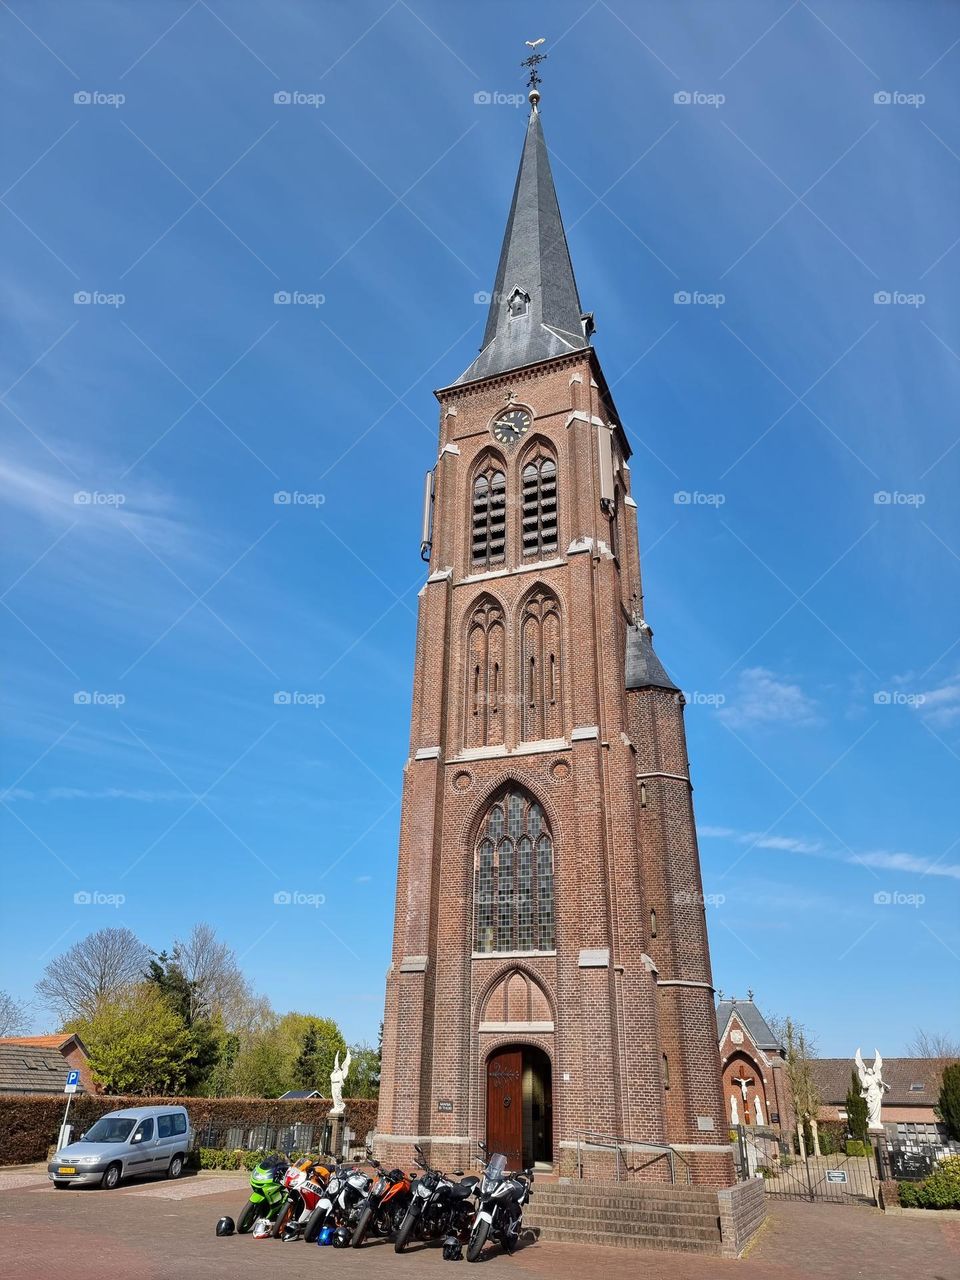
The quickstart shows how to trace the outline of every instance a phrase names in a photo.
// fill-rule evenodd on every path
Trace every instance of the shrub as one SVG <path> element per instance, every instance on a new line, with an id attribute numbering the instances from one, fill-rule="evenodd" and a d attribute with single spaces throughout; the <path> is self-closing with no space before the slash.
<path id="1" fill-rule="evenodd" d="M 872 1148 L 869 1142 L 864 1142 L 858 1139 L 849 1139 L 846 1143 L 846 1152 L 847 1156 L 854 1156 L 865 1157 L 871 1154 Z"/>
<path id="2" fill-rule="evenodd" d="M 940 1161 L 937 1168 L 928 1177 L 917 1183 L 903 1182 L 899 1183 L 899 1198 L 902 1206 L 935 1209 L 960 1208 L 960 1156 L 950 1156 Z"/>

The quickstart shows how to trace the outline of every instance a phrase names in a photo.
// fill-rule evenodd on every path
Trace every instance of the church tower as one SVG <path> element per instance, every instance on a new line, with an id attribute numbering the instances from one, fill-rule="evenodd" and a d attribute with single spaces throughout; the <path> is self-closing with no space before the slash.
<path id="1" fill-rule="evenodd" d="M 415 1141 L 440 1168 L 469 1167 L 479 1139 L 507 1155 L 510 1167 L 534 1164 L 603 1180 L 626 1168 L 638 1179 L 685 1181 L 725 1187 L 734 1181 L 721 1089 L 711 973 L 683 723 L 683 697 L 658 661 L 644 614 L 628 439 L 590 341 L 594 322 L 581 306 L 546 150 L 534 79 L 530 115 L 480 354 L 456 381 L 440 390 L 439 453 L 427 483 L 423 552 L 430 570 L 420 594 L 410 750 L 404 778 L 393 954 L 387 984 L 377 1142 L 383 1160 L 409 1162 Z"/>

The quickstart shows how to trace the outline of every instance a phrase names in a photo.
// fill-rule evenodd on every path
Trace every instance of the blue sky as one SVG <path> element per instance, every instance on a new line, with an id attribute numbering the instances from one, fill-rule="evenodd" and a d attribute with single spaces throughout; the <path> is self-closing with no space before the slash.
<path id="1" fill-rule="evenodd" d="M 335 1015 L 351 1038 L 375 1039 L 390 946 L 401 771 L 407 748 L 422 475 L 436 454 L 435 388 L 456 378 L 476 352 L 522 139 L 522 41 L 547 36 L 542 115 L 583 302 L 598 318 L 597 346 L 633 445 L 647 606 L 661 658 L 691 698 L 687 717 L 716 985 L 809 1024 L 824 1054 L 903 1053 L 915 1027 L 955 1031 L 959 1016 L 960 527 L 957 522 L 960 240 L 960 11 L 949 3 L 457 2 L 445 1 L 87 3 L 13 0 L 0 11 L 8 130 L 3 150 L 3 375 L 5 834 L 5 987 L 27 999 L 47 959 L 98 926 L 125 923 L 158 949 L 204 918 L 236 947 L 252 980 L 277 1006 Z M 276 891 L 326 895 L 324 906 L 273 904 Z M 125 898 L 77 905 L 76 892 Z"/>

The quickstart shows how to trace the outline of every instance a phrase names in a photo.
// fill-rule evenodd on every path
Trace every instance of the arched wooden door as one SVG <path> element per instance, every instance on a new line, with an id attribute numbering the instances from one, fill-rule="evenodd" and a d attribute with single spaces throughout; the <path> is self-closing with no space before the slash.
<path id="1" fill-rule="evenodd" d="M 523 1054 L 520 1048 L 509 1047 L 491 1054 L 487 1064 L 487 1103 L 486 1144 L 490 1152 L 499 1152 L 506 1156 L 508 1170 L 522 1168 L 523 1122 Z"/>

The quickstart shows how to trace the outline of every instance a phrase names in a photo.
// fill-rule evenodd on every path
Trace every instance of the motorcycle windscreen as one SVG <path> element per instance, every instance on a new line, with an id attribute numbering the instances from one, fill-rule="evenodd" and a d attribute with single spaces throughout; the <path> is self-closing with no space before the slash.
<path id="1" fill-rule="evenodd" d="M 502 1177 L 507 1163 L 507 1159 L 505 1155 L 497 1153 L 491 1156 L 484 1174 L 485 1178 L 492 1180 L 496 1180 Z"/>

